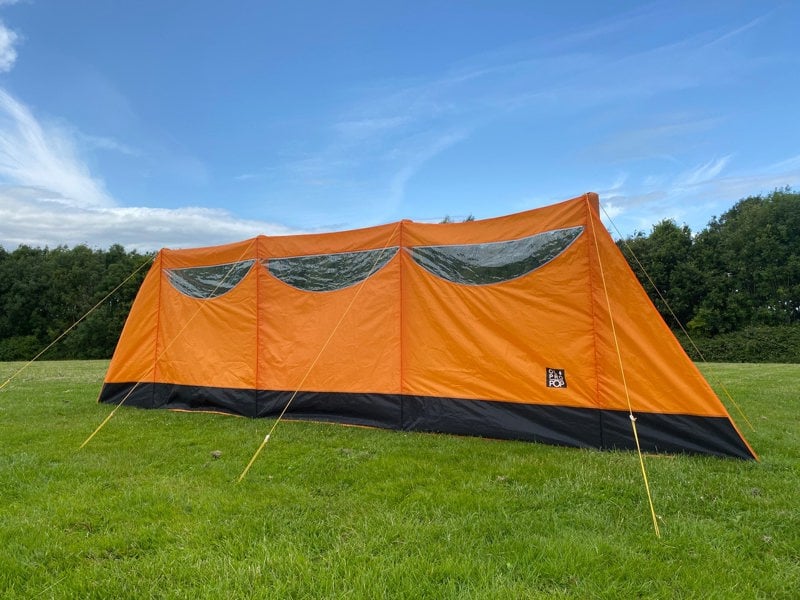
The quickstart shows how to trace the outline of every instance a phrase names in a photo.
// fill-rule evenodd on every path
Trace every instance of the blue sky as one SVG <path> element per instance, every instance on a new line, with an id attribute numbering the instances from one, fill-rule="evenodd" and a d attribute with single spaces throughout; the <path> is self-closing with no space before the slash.
<path id="1" fill-rule="evenodd" d="M 361 1 L 102 2 L 98 0 L 0 0 L 0 246 L 84 244 L 102 248 L 117 242 L 139 250 L 217 244 L 257 235 L 356 228 L 403 219 L 429 220 L 470 215 L 482 218 L 528 209 L 594 191 L 623 234 L 646 230 L 665 217 L 698 231 L 741 198 L 786 186 L 800 187 L 800 2 L 734 1 L 707 2 Z"/>

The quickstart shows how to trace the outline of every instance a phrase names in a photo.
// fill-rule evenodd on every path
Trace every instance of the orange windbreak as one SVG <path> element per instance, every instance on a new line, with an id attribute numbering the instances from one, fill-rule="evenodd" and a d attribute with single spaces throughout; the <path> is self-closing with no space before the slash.
<path id="1" fill-rule="evenodd" d="M 347 232 L 258 238 L 218 247 L 162 251 L 148 274 L 132 310 L 105 381 L 110 382 L 144 381 L 227 388 L 399 394 L 627 410 L 651 412 L 727 417 L 725 409 L 665 325 L 598 218 L 596 194 L 589 194 L 553 206 L 489 220 L 452 224 L 397 223 Z M 570 234 L 552 259 L 523 274 L 483 286 L 449 280 L 423 266 L 417 253 L 421 247 L 434 253 L 453 247 L 503 243 L 555 231 Z M 332 278 L 339 277 L 340 257 L 360 263 L 355 277 L 330 287 L 317 279 L 297 283 L 287 267 L 322 260 Z M 548 368 L 563 373 L 565 386 L 547 387 Z M 627 381 L 627 395 L 620 370 L 620 356 Z"/>

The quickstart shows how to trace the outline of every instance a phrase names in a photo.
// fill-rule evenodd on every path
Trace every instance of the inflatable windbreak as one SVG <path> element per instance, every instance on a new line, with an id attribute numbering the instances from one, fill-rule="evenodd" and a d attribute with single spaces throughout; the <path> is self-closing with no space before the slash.
<path id="1" fill-rule="evenodd" d="M 276 416 L 292 401 L 284 417 L 408 430 L 451 433 L 605 449 L 635 449 L 630 415 L 635 415 L 641 446 L 644 451 L 701 453 L 745 458 L 756 458 L 714 393 L 666 326 L 599 219 L 597 195 L 588 194 L 559 204 L 499 218 L 462 223 L 428 224 L 407 221 L 345 232 L 257 238 L 222 246 L 159 252 L 135 300 L 107 374 L 99 400 L 141 407 L 225 412 L 255 417 Z"/>

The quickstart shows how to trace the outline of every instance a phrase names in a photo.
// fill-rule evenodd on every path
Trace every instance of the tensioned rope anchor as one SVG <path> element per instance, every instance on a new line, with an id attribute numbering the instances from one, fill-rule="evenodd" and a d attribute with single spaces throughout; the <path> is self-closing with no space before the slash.
<path id="1" fill-rule="evenodd" d="M 258 448 L 251 458 L 247 465 L 237 480 L 237 483 L 241 481 L 247 474 L 261 452 L 268 442 L 271 436 L 271 433 L 274 428 L 274 425 L 269 434 L 268 432 L 267 434 Z"/>
<path id="2" fill-rule="evenodd" d="M 651 495 L 649 482 L 642 452 L 641 451 L 636 423 L 636 417 L 631 413 L 629 417 L 631 421 L 634 436 L 641 470 L 646 490 L 651 512 L 652 521 L 656 537 L 661 538 L 660 531 Z"/>

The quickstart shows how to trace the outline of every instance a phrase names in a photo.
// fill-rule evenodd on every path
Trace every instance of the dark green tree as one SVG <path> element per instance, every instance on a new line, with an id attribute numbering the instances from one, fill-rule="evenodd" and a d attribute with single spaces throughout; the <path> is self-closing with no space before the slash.
<path id="1" fill-rule="evenodd" d="M 743 199 L 719 218 L 712 219 L 707 228 L 696 237 L 694 252 L 695 263 L 707 279 L 707 292 L 698 304 L 692 325 L 695 330 L 710 335 L 737 330 L 749 325 L 786 325 L 800 323 L 800 195 L 787 189 L 776 191 L 765 197 L 757 196 Z"/>
<path id="2" fill-rule="evenodd" d="M 71 249 L 63 246 L 42 249 L 21 246 L 12 252 L 0 251 L 0 360 L 15 360 L 31 358 L 84 316 L 107 294 L 151 257 L 134 252 L 128 253 L 120 246 L 113 246 L 107 251 L 93 250 L 82 244 Z M 89 314 L 71 333 L 49 351 L 43 358 L 102 358 L 110 356 L 146 270 L 142 269 L 100 306 Z"/>
<path id="3" fill-rule="evenodd" d="M 694 306 L 702 296 L 702 281 L 692 260 L 692 233 L 687 225 L 679 226 L 672 220 L 663 220 L 652 227 L 651 233 L 646 236 L 642 232 L 620 243 L 621 250 L 653 302 L 668 323 L 676 327 L 675 316 L 683 324 L 691 317 Z"/>
<path id="4" fill-rule="evenodd" d="M 765 196 L 744 198 L 718 218 L 713 218 L 705 229 L 694 237 L 687 226 L 679 226 L 668 220 L 656 224 L 649 235 L 641 233 L 619 242 L 620 247 L 656 306 L 670 325 L 676 327 L 670 311 L 653 288 L 654 283 L 680 322 L 694 334 L 710 336 L 737 331 L 750 326 L 778 326 L 800 324 L 800 194 L 784 188 Z"/>

